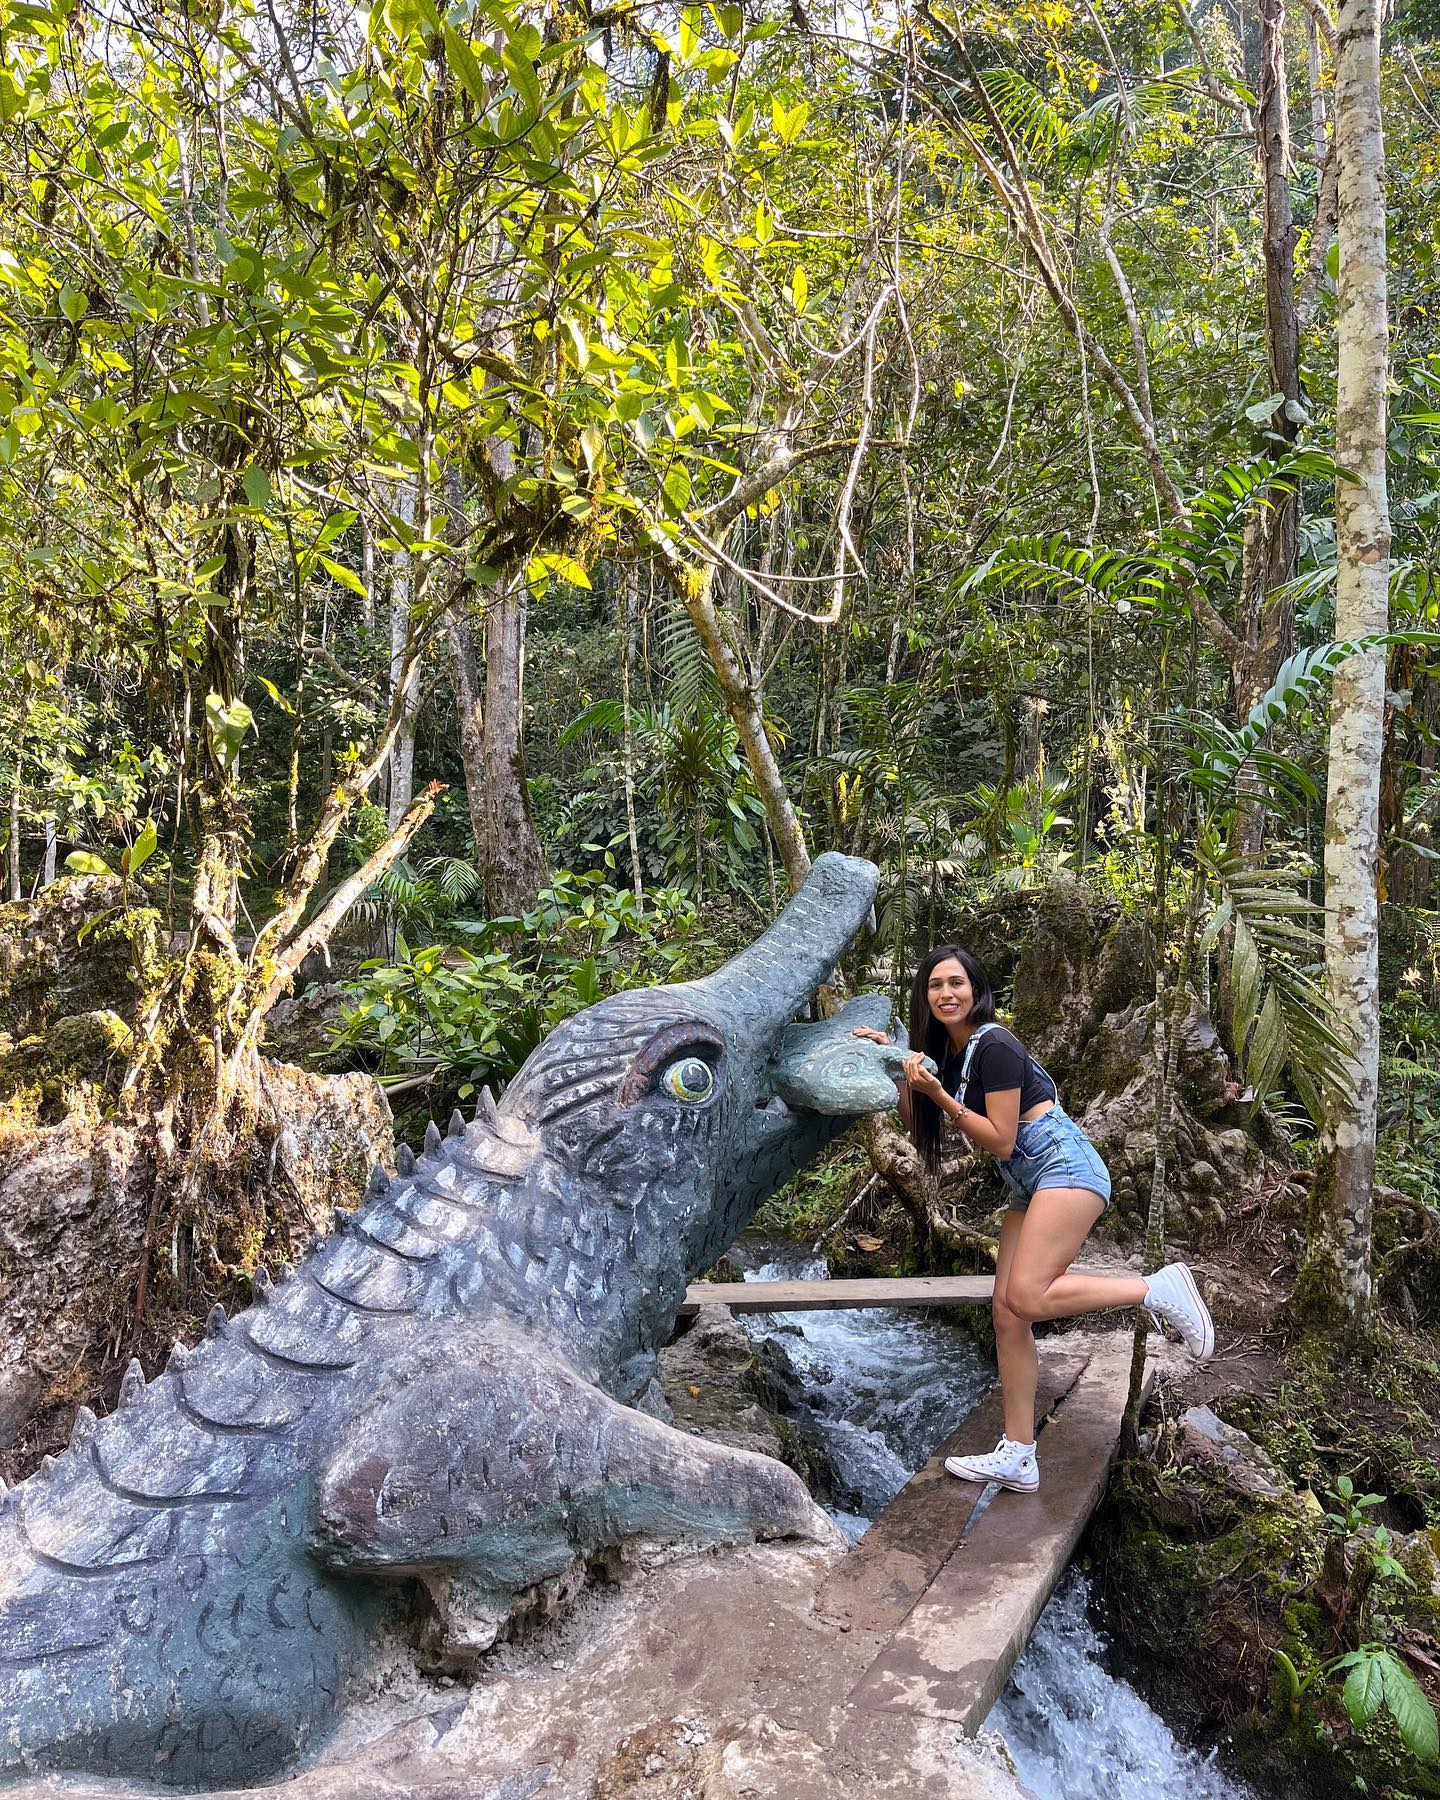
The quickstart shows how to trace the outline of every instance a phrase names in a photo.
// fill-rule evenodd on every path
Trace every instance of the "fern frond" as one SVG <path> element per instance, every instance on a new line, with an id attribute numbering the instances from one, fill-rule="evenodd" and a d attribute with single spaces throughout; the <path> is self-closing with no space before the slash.
<path id="1" fill-rule="evenodd" d="M 1069 133 L 1065 119 L 1037 87 L 1018 71 L 1002 66 L 979 71 L 979 81 L 995 111 L 1013 140 L 1033 157 L 1042 158 L 1060 151 L 1066 144 Z"/>
<path id="2" fill-rule="evenodd" d="M 1322 1097 L 1326 1088 L 1347 1088 L 1354 1077 L 1350 1049 L 1320 976 L 1324 945 L 1317 930 L 1301 921 L 1323 911 L 1297 892 L 1294 884 L 1309 872 L 1299 866 L 1263 866 L 1233 854 L 1215 854 L 1213 838 L 1200 846 L 1207 875 L 1222 896 L 1203 942 L 1207 951 L 1230 929 L 1231 1039 L 1248 1083 L 1261 1095 L 1271 1092 L 1285 1073 L 1317 1125 L 1322 1119 Z"/>

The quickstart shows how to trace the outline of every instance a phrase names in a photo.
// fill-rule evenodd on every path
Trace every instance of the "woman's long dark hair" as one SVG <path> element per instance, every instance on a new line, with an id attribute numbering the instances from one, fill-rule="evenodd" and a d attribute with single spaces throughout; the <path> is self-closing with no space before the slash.
<path id="1" fill-rule="evenodd" d="M 919 964 L 912 980 L 908 1029 L 911 1049 L 923 1051 L 941 1068 L 951 1045 L 946 1027 L 932 1015 L 928 1001 L 928 983 L 935 966 L 947 960 L 957 960 L 967 973 L 972 991 L 972 1006 L 968 1018 L 975 1027 L 996 1020 L 993 990 L 985 969 L 971 953 L 959 945 L 943 944 L 932 948 Z M 912 1140 L 923 1156 L 928 1170 L 933 1174 L 939 1167 L 941 1111 L 934 1101 L 912 1089 L 910 1097 Z"/>

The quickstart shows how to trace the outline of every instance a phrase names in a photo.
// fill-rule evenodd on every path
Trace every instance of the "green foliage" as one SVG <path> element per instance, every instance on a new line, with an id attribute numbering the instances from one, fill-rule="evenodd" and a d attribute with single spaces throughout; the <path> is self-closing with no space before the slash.
<path id="1" fill-rule="evenodd" d="M 1365 1514 L 1371 1509 L 1384 1504 L 1384 1496 L 1377 1494 L 1357 1494 L 1351 1476 L 1343 1474 L 1338 1477 L 1331 1497 L 1340 1510 L 1327 1510 L 1326 1517 L 1342 1536 L 1353 1536 L 1367 1524 Z"/>
<path id="2" fill-rule="evenodd" d="M 1413 1675 L 1392 1651 L 1380 1645 L 1367 1644 L 1336 1659 L 1330 1666 L 1331 1673 L 1346 1672 L 1341 1700 L 1353 1724 L 1360 1727 L 1371 1721 L 1383 1707 L 1392 1720 L 1406 1748 L 1421 1761 L 1433 1762 L 1440 1758 L 1440 1728 L 1433 1705 Z"/>
<path id="3" fill-rule="evenodd" d="M 347 1007 L 333 1047 L 350 1057 L 358 1055 L 382 1077 L 404 1082 L 426 1076 L 428 1095 L 467 1098 L 483 1083 L 506 1081 L 556 1023 L 614 990 L 682 978 L 689 964 L 714 956 L 691 901 L 674 890 L 648 893 L 643 920 L 631 892 L 610 887 L 599 874 L 560 873 L 525 915 L 480 921 L 450 920 L 451 940 L 413 947 L 401 936 L 394 957 L 368 960 L 348 988 Z"/>

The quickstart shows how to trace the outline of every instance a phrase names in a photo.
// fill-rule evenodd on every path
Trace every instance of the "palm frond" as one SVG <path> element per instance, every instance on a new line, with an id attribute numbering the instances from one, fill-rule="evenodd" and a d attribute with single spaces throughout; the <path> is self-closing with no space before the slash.
<path id="1" fill-rule="evenodd" d="M 1201 852 L 1207 876 L 1221 895 L 1203 944 L 1207 952 L 1230 930 L 1231 1039 L 1247 1081 L 1260 1096 L 1271 1092 L 1285 1073 L 1317 1125 L 1323 1118 L 1322 1096 L 1326 1089 L 1347 1090 L 1354 1078 L 1351 1050 L 1322 980 L 1323 941 L 1311 923 L 1323 910 L 1299 894 L 1297 884 L 1309 873 L 1304 867 L 1264 865 L 1230 852 L 1219 853 L 1213 836 L 1202 841 Z"/>
<path id="2" fill-rule="evenodd" d="M 684 607 L 676 600 L 660 613 L 656 632 L 667 700 L 674 714 L 693 713 L 714 708 L 718 700 L 718 687 L 711 663 Z"/>
<path id="3" fill-rule="evenodd" d="M 994 110 L 1012 139 L 1033 157 L 1040 158 L 1058 153 L 1066 144 L 1069 132 L 1066 120 L 1034 84 L 1018 71 L 1003 67 L 979 70 L 979 80 Z"/>
<path id="4" fill-rule="evenodd" d="M 1188 780 L 1213 799 L 1232 787 L 1243 768 L 1250 764 L 1269 782 L 1296 785 L 1311 802 L 1317 797 L 1313 782 L 1297 763 L 1264 746 L 1264 741 L 1271 731 L 1317 698 L 1333 672 L 1352 656 L 1398 643 L 1440 646 L 1440 635 L 1423 632 L 1380 633 L 1322 644 L 1297 651 L 1281 665 L 1270 688 L 1257 700 L 1240 726 L 1232 729 L 1211 718 L 1196 714 L 1182 715 L 1178 722 L 1194 736 L 1201 748 L 1189 758 Z"/>

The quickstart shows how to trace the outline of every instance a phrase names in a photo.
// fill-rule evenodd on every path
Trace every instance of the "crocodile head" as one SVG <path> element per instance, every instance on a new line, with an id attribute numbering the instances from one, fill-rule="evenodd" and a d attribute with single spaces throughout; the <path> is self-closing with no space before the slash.
<path id="1" fill-rule="evenodd" d="M 890 1008 L 882 998 L 857 1001 L 827 1028 L 795 1029 L 796 1015 L 808 1009 L 872 909 L 879 872 L 867 861 L 830 853 L 817 859 L 803 885 L 770 929 L 713 974 L 701 980 L 617 994 L 559 1026 L 521 1069 L 501 1102 L 500 1115 L 525 1124 L 563 1175 L 570 1211 L 578 1199 L 635 1215 L 626 1232 L 637 1272 L 674 1310 L 685 1283 L 724 1253 L 767 1196 L 856 1117 L 894 1104 L 894 1051 L 849 1036 L 851 1023 L 884 1024 Z"/>

